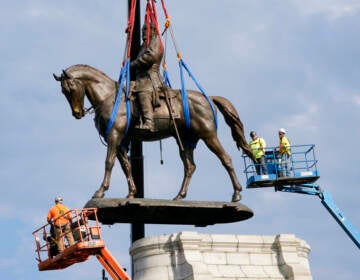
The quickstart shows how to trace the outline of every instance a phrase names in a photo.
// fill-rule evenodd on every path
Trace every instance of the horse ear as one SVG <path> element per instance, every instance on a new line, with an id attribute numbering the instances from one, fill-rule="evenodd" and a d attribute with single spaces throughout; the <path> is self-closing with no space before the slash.
<path id="1" fill-rule="evenodd" d="M 62 81 L 62 77 L 60 77 L 53 73 L 53 76 L 56 81 Z"/>
<path id="2" fill-rule="evenodd" d="M 64 78 L 65 79 L 71 79 L 72 78 L 71 75 L 70 75 L 64 70 L 62 70 L 62 75 Z"/>

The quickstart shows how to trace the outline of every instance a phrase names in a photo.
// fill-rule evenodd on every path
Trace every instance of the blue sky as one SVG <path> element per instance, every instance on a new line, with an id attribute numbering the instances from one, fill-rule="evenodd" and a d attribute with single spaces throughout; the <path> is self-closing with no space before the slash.
<path id="1" fill-rule="evenodd" d="M 340 208 L 356 227 L 360 229 L 359 204 L 359 162 L 360 154 L 357 141 L 360 137 L 359 121 L 360 117 L 360 2 L 348 0 L 258 0 L 196 1 L 185 0 L 181 1 L 166 1 L 179 47 L 184 59 L 209 95 L 221 95 L 231 100 L 237 109 L 245 125 L 246 134 L 255 129 L 272 147 L 277 144 L 277 129 L 285 127 L 293 144 L 315 144 L 321 175 L 319 183 L 322 188 L 330 192 Z M 56 195 L 62 195 L 67 205 L 73 208 L 81 208 L 100 185 L 103 174 L 106 149 L 100 142 L 91 115 L 77 122 L 72 116 L 69 107 L 52 75 L 74 64 L 90 64 L 117 80 L 124 51 L 127 8 L 126 1 L 32 1 L 18 0 L 3 4 L 0 13 L 1 44 L 0 87 L 1 92 L 0 115 L 2 136 L 0 140 L 1 153 L 0 168 L 1 194 L 0 198 L 1 244 L 0 271 L 3 279 L 101 279 L 101 267 L 95 258 L 62 271 L 37 272 L 32 231 L 44 223 L 46 214 Z M 310 264 L 314 279 L 351 280 L 360 278 L 359 251 L 323 207 L 317 197 L 275 192 L 270 189 L 244 190 L 242 202 L 253 210 L 255 215 L 252 219 L 239 223 L 198 228 L 187 226 L 146 225 L 147 236 L 190 230 L 212 233 L 237 234 L 267 234 L 292 233 L 308 242 L 311 247 Z M 160 165 L 159 142 L 144 143 L 145 197 L 170 199 L 178 192 L 183 172 L 175 141 L 170 139 L 163 142 L 165 165 Z M 199 143 L 195 156 L 197 168 L 190 185 L 187 200 L 230 201 L 232 192 L 231 183 L 221 164 L 203 143 Z M 126 224 L 103 227 L 103 233 L 109 249 L 123 266 L 129 267 L 130 226 Z M 230 130 L 220 116 L 219 138 L 232 158 L 241 182 L 245 185 L 244 167 L 241 156 L 231 138 Z M 126 193 L 126 181 L 117 163 L 107 197 L 124 197 Z M 175 55 L 169 43 L 168 61 L 169 69 L 175 83 L 178 75 Z"/>

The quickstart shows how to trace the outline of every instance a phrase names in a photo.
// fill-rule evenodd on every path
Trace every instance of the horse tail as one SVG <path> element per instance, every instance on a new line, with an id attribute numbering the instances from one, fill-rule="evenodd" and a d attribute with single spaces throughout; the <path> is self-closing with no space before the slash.
<path id="1" fill-rule="evenodd" d="M 223 115 L 226 123 L 231 129 L 232 136 L 236 144 L 238 149 L 242 149 L 244 153 L 252 159 L 255 160 L 252 152 L 246 140 L 244 133 L 244 127 L 241 121 L 236 109 L 230 101 L 223 97 L 217 96 L 210 96 L 211 99 Z"/>

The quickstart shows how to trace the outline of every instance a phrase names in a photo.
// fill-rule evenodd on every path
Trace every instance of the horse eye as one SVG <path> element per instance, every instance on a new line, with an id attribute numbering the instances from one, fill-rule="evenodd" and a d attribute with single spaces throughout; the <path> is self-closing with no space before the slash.
<path id="1" fill-rule="evenodd" d="M 71 86 L 69 82 L 68 81 L 64 81 L 64 83 L 62 85 L 62 91 L 64 95 L 69 95 L 71 92 Z"/>

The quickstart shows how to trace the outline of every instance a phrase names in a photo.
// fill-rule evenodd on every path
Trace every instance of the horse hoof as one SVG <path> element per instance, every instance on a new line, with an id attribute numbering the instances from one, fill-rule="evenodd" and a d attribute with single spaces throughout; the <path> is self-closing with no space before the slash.
<path id="1" fill-rule="evenodd" d="M 99 198 L 103 198 L 104 196 L 104 192 L 98 191 L 96 191 L 92 197 L 94 199 Z"/>
<path id="2" fill-rule="evenodd" d="M 237 202 L 241 200 L 241 196 L 240 193 L 234 193 L 232 197 L 232 202 Z"/>
<path id="3" fill-rule="evenodd" d="M 186 197 L 186 193 L 180 193 L 172 200 L 181 200 Z"/>
<path id="4" fill-rule="evenodd" d="M 134 198 L 134 194 L 133 193 L 129 193 L 126 197 L 126 199 L 133 199 Z"/>

